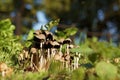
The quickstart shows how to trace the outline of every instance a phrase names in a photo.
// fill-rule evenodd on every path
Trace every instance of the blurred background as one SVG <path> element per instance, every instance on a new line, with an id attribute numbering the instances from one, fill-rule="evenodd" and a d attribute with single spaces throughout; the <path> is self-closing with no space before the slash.
<path id="1" fill-rule="evenodd" d="M 78 44 L 87 37 L 92 37 L 94 36 L 98 38 L 100 42 L 101 41 L 112 41 L 117 46 L 120 40 L 120 34 L 119 36 L 120 30 L 120 0 L 0 0 L 0 20 L 8 18 L 10 18 L 15 26 L 16 26 L 15 34 L 18 35 L 24 35 L 28 33 L 29 31 L 29 30 L 33 29 L 35 30 L 40 29 L 41 25 L 45 25 L 47 23 L 52 20 L 58 19 L 59 18 L 60 19 L 60 23 L 57 28 L 55 26 L 53 30 L 57 29 L 61 30 L 70 27 L 76 27 L 78 28 L 78 32 L 76 34 L 74 38 L 75 39 L 75 43 Z"/>

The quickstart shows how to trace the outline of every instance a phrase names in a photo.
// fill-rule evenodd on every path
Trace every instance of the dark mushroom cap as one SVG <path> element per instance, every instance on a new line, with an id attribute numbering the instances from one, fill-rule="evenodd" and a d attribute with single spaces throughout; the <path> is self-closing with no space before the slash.
<path id="1" fill-rule="evenodd" d="M 37 30 L 32 34 L 37 35 L 38 35 L 42 33 L 42 31 L 41 30 Z"/>
<path id="2" fill-rule="evenodd" d="M 68 38 L 64 40 L 63 43 L 64 44 L 69 44 L 73 41 L 69 38 Z"/>
<path id="3" fill-rule="evenodd" d="M 51 41 L 46 41 L 44 45 L 44 48 L 47 49 L 48 48 L 52 48 Z"/>
<path id="4" fill-rule="evenodd" d="M 60 48 L 60 44 L 56 41 L 52 41 L 52 43 L 51 43 L 54 48 Z"/>
<path id="5" fill-rule="evenodd" d="M 53 34 L 50 32 L 46 30 L 44 30 L 43 33 L 46 37 L 46 40 L 53 40 Z"/>
<path id="6" fill-rule="evenodd" d="M 60 48 L 60 44 L 56 41 L 46 41 L 44 45 L 45 48 Z"/>
<path id="7" fill-rule="evenodd" d="M 46 40 L 52 40 L 53 42 L 53 35 L 52 34 L 48 34 L 46 37 Z"/>
<path id="8" fill-rule="evenodd" d="M 38 34 L 40 35 L 35 35 L 34 37 L 34 41 L 39 42 L 44 41 L 46 38 L 44 34 Z"/>

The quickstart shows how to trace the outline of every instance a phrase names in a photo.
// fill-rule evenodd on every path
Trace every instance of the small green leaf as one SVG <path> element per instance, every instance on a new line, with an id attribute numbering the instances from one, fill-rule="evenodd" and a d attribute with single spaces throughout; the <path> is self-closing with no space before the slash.
<path id="1" fill-rule="evenodd" d="M 69 28 L 68 28 L 63 31 L 64 32 L 65 32 L 67 36 L 72 36 L 76 34 L 78 30 L 77 28 L 73 27 Z"/>
<path id="2" fill-rule="evenodd" d="M 34 34 L 33 36 L 34 30 L 30 30 L 27 37 L 27 40 L 32 40 L 34 36 Z"/>
<path id="3" fill-rule="evenodd" d="M 53 21 L 51 21 L 44 26 L 46 26 L 48 31 L 50 31 L 53 27 L 58 25 L 60 20 L 61 19 L 57 19 Z"/>

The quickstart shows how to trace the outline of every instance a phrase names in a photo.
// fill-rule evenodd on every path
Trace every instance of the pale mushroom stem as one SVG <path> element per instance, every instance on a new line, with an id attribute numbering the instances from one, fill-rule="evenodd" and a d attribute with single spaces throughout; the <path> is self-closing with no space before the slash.
<path id="1" fill-rule="evenodd" d="M 5 77 L 5 71 L 2 71 L 2 77 Z"/>
<path id="2" fill-rule="evenodd" d="M 40 49 L 39 58 L 42 54 L 42 43 L 40 43 Z"/>
<path id="3" fill-rule="evenodd" d="M 67 49 L 66 50 L 68 51 L 66 51 L 69 56 L 69 45 L 67 43 Z"/>
<path id="4" fill-rule="evenodd" d="M 79 58 L 80 57 L 77 57 L 76 62 L 76 68 L 80 67 L 79 66 L 78 64 Z"/>
<path id="5" fill-rule="evenodd" d="M 42 41 L 40 44 L 40 49 L 42 49 Z"/>
<path id="6" fill-rule="evenodd" d="M 79 56 L 78 52 L 75 53 L 78 55 L 76 59 L 76 68 L 78 68 L 79 64 Z"/>
<path id="7" fill-rule="evenodd" d="M 76 57 L 74 55 L 74 71 L 76 68 Z"/>
<path id="8" fill-rule="evenodd" d="M 43 55 L 43 48 L 42 50 L 43 46 L 43 43 L 41 41 L 40 46 L 40 55 L 39 53 L 40 57 L 39 55 L 40 59 L 39 63 L 40 67 L 39 65 L 40 69 L 42 69 L 44 62 L 43 58 L 44 60 Z"/>
<path id="9" fill-rule="evenodd" d="M 30 66 L 33 67 L 33 53 L 31 56 L 31 62 Z"/>
<path id="10" fill-rule="evenodd" d="M 43 65 L 43 56 L 41 56 L 40 61 L 40 69 L 42 69 Z"/>
<path id="11" fill-rule="evenodd" d="M 67 43 L 66 51 L 68 57 L 69 55 L 69 45 Z M 69 68 L 69 62 L 67 60 L 66 64 L 66 68 Z"/>
<path id="12" fill-rule="evenodd" d="M 61 58 L 62 56 L 62 45 L 60 45 L 60 47 L 59 54 Z"/>
<path id="13" fill-rule="evenodd" d="M 53 47 L 51 50 L 51 58 L 54 57 L 55 53 L 55 49 Z"/>
<path id="14" fill-rule="evenodd" d="M 48 50 L 47 54 L 47 58 L 50 59 L 50 49 L 48 47 L 48 49 L 47 52 Z"/>

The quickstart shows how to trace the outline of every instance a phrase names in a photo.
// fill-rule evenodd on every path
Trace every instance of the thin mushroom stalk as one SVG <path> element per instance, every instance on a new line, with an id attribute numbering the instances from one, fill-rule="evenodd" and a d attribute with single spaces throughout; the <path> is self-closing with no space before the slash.
<path id="1" fill-rule="evenodd" d="M 67 43 L 66 50 L 67 55 L 69 55 L 70 51 L 69 53 L 69 45 Z"/>
<path id="2" fill-rule="evenodd" d="M 64 44 L 68 45 L 66 47 L 66 52 L 69 56 L 69 46 L 71 42 L 72 42 L 70 38 L 68 38 L 64 40 L 63 43 Z"/>
<path id="3" fill-rule="evenodd" d="M 43 52 L 42 47 L 43 45 L 41 41 L 40 43 L 40 49 L 39 60 L 40 58 L 39 64 L 39 68 L 42 69 L 43 63 Z"/>
<path id="4" fill-rule="evenodd" d="M 48 47 L 47 52 L 47 58 L 49 61 L 50 57 L 50 49 Z"/>
<path id="5" fill-rule="evenodd" d="M 62 45 L 60 45 L 59 54 L 61 58 L 63 54 L 62 53 Z"/>
<path id="6" fill-rule="evenodd" d="M 54 57 L 54 56 L 56 53 L 54 48 L 52 48 L 51 51 L 51 58 Z"/>
<path id="7" fill-rule="evenodd" d="M 77 57 L 76 58 L 76 68 L 80 67 L 79 66 L 79 54 L 80 53 L 76 52 Z"/>
<path id="8" fill-rule="evenodd" d="M 40 67 L 38 68 L 42 69 L 43 65 L 43 56 L 41 56 L 40 61 Z"/>
<path id="9" fill-rule="evenodd" d="M 37 63 L 35 60 L 36 60 L 35 56 L 37 53 L 37 49 L 33 47 L 32 47 L 30 51 L 31 55 L 31 57 L 30 61 L 31 59 L 30 66 L 33 67 L 33 63 Z M 37 65 L 38 64 L 36 64 L 36 65 Z"/>
<path id="10" fill-rule="evenodd" d="M 33 55 L 32 53 L 31 58 L 30 66 L 33 67 Z"/>
<path id="11" fill-rule="evenodd" d="M 74 55 L 74 71 L 76 68 L 76 57 Z"/>

